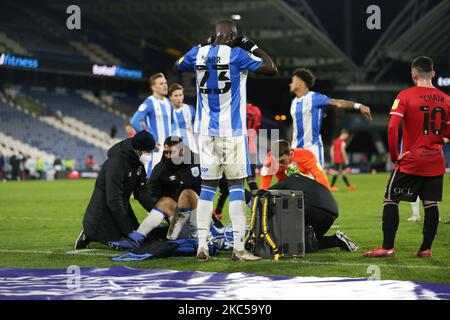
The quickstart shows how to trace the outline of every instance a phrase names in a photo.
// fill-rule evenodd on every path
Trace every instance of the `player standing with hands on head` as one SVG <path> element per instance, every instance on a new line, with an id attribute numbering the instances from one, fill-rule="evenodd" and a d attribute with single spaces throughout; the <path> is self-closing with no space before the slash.
<path id="1" fill-rule="evenodd" d="M 302 148 L 307 149 L 314 153 L 320 164 L 324 167 L 324 155 L 322 138 L 320 133 L 324 109 L 328 106 L 344 109 L 358 109 L 367 119 L 372 120 L 371 112 L 369 107 L 362 104 L 344 100 L 332 99 L 322 94 L 309 90 L 315 84 L 315 78 L 311 70 L 304 68 L 299 68 L 293 71 L 290 87 L 290 91 L 296 95 L 292 101 L 290 110 L 293 121 L 293 136 L 291 144 L 293 148 Z"/>
<path id="2" fill-rule="evenodd" d="M 422 201 L 424 212 L 423 241 L 419 249 L 416 253 L 416 257 L 432 257 L 431 247 L 438 229 L 439 217 L 438 201 L 442 201 L 443 179 L 445 172 L 445 160 L 443 152 L 444 137 L 450 137 L 450 97 L 433 86 L 432 79 L 435 75 L 432 59 L 422 56 L 413 61 L 411 67 L 411 75 L 415 86 L 401 91 L 394 102 L 390 113 L 391 117 L 389 123 L 388 136 L 391 159 L 395 165 L 394 170 L 388 182 L 384 202 L 382 227 L 384 236 L 383 245 L 363 255 L 367 257 L 391 257 L 395 256 L 394 242 L 399 223 L 399 201 L 415 202 L 418 195 Z M 403 140 L 402 149 L 399 154 L 398 141 L 398 130 L 401 123 L 403 123 Z"/>
<path id="3" fill-rule="evenodd" d="M 246 133 L 246 83 L 248 71 L 269 75 L 277 74 L 277 69 L 271 58 L 253 42 L 245 37 L 237 37 L 237 28 L 233 20 L 220 20 L 215 27 L 215 35 L 209 44 L 202 46 L 195 46 L 175 63 L 174 70 L 179 71 L 195 71 L 197 81 L 197 106 L 200 129 L 199 148 L 202 183 L 200 197 L 197 209 L 197 222 L 199 245 L 196 259 L 203 262 L 209 259 L 208 248 L 206 244 L 212 218 L 213 202 L 217 187 L 218 181 L 224 173 L 228 180 L 230 199 L 229 209 L 233 230 L 234 246 L 232 260 L 248 261 L 261 259 L 247 252 L 244 248 L 244 241 L 246 226 L 246 212 L 244 192 L 244 180 L 250 173 L 250 166 Z"/>

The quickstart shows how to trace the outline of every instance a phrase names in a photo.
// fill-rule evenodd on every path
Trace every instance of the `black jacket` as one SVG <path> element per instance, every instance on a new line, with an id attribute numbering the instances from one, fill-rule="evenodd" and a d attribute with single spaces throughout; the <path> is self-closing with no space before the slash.
<path id="1" fill-rule="evenodd" d="M 170 159 L 168 160 L 163 156 L 161 161 L 155 166 L 148 181 L 147 180 L 145 195 L 146 202 L 152 202 L 152 208 L 161 197 L 169 197 L 177 201 L 179 196 L 184 189 L 191 189 L 200 195 L 201 185 L 200 168 L 198 155 L 185 147 L 185 154 L 187 159 L 184 160 L 182 164 L 176 165 Z"/>
<path id="2" fill-rule="evenodd" d="M 126 139 L 113 146 L 108 152 L 108 158 L 104 163 L 95 184 L 94 192 L 87 207 L 83 222 L 84 232 L 91 240 L 101 242 L 107 242 L 117 240 L 138 228 L 139 224 L 129 202 L 131 194 L 134 193 L 134 197 L 147 209 L 147 204 L 142 196 L 145 186 L 146 172 L 138 157 L 132 147 L 130 139 Z"/>
<path id="3" fill-rule="evenodd" d="M 303 191 L 304 197 L 305 213 L 317 211 L 308 209 L 312 208 L 327 212 L 330 215 L 336 218 L 338 217 L 338 205 L 330 191 L 326 187 L 312 179 L 309 178 L 302 175 L 292 175 L 269 188 L 275 190 L 292 190 Z M 306 214 L 306 218 L 308 218 L 308 214 Z"/>

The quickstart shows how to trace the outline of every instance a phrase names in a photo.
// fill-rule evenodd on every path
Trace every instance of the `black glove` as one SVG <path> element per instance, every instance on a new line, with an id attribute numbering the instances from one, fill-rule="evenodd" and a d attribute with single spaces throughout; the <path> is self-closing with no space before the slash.
<path id="1" fill-rule="evenodd" d="M 207 39 L 199 44 L 199 46 L 204 46 L 212 44 L 215 42 L 215 34 L 211 36 Z"/>
<path id="2" fill-rule="evenodd" d="M 259 47 L 251 40 L 247 37 L 243 36 L 242 36 L 235 38 L 232 42 L 232 46 L 235 47 L 239 47 L 247 51 L 252 52 Z"/>

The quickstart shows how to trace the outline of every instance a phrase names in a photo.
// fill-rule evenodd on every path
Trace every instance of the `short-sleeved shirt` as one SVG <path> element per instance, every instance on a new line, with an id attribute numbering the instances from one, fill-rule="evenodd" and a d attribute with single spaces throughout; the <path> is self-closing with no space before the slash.
<path id="1" fill-rule="evenodd" d="M 161 100 L 152 95 L 147 98 L 139 107 L 132 118 L 130 123 L 137 132 L 144 130 L 140 122 L 144 121 L 146 126 L 152 134 L 156 142 L 162 145 L 164 144 L 164 140 L 171 134 L 174 121 L 173 108 L 168 98 Z"/>
<path id="2" fill-rule="evenodd" d="M 248 71 L 257 71 L 262 63 L 261 59 L 238 47 L 232 48 L 226 45 L 208 45 L 206 46 L 195 46 L 176 63 L 179 71 L 195 71 L 197 88 L 197 107 L 198 113 L 196 121 L 200 129 L 195 131 L 202 135 L 220 137 L 240 136 L 246 134 L 246 83 Z"/>
<path id="3" fill-rule="evenodd" d="M 342 147 L 346 148 L 345 147 L 345 141 L 343 140 L 344 139 L 338 138 L 334 140 L 333 144 L 334 160 L 334 164 L 343 164 L 344 162 L 344 156 L 342 152 Z"/>
<path id="4" fill-rule="evenodd" d="M 262 115 L 261 111 L 258 107 L 251 104 L 247 104 L 247 130 L 249 153 L 252 154 L 256 154 L 257 152 L 256 137 L 258 133 L 261 123 L 262 119 Z"/>
<path id="5" fill-rule="evenodd" d="M 409 151 L 399 163 L 399 171 L 418 176 L 436 176 L 445 174 L 445 160 L 443 152 L 443 137 L 446 126 L 450 125 L 450 97 L 438 89 L 434 88 L 422 87 L 417 86 L 403 90 L 399 93 L 391 109 L 390 115 L 403 118 L 402 153 Z"/>
<path id="6" fill-rule="evenodd" d="M 293 130 L 292 147 L 297 148 L 308 148 L 314 145 L 321 144 L 322 142 L 320 133 L 324 111 L 324 109 L 328 104 L 331 99 L 322 94 L 311 91 L 308 91 L 305 95 L 299 98 L 297 97 L 292 100 L 290 112 L 293 120 Z"/>
<path id="7" fill-rule="evenodd" d="M 198 152 L 196 142 L 194 136 L 194 126 L 195 116 L 196 112 L 193 106 L 187 104 L 183 104 L 179 109 L 174 109 L 174 123 L 176 124 L 172 129 L 172 134 L 183 137 L 183 143 L 189 147 L 193 152 Z"/>

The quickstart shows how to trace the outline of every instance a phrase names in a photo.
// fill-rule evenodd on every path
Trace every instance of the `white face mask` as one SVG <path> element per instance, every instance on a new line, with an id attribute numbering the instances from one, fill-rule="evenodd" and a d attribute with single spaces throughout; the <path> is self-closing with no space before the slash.
<path id="1" fill-rule="evenodd" d="M 143 153 L 139 158 L 139 160 L 144 166 L 147 172 L 148 163 L 149 164 L 152 159 L 152 153 Z"/>

